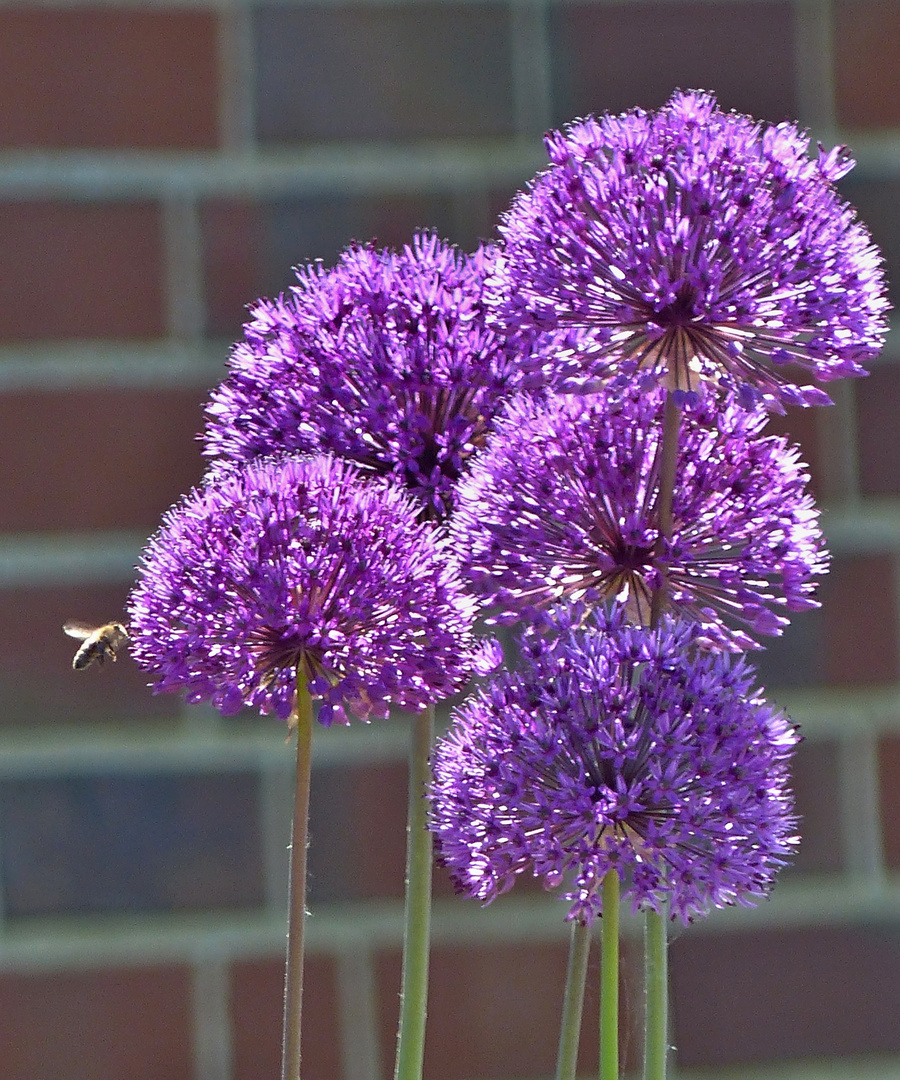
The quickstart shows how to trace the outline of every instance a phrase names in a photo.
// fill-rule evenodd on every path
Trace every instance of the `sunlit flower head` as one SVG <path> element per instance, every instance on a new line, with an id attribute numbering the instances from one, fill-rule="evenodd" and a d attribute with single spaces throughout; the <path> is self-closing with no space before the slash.
<path id="1" fill-rule="evenodd" d="M 506 252 L 495 282 L 497 314 L 504 325 L 546 330 L 554 346 L 547 361 L 562 389 L 589 389 L 605 381 L 619 387 L 637 378 L 689 394 L 709 387 L 736 392 L 743 403 L 762 401 L 770 408 L 829 403 L 822 389 L 796 385 L 797 377 L 810 376 L 821 382 L 865 373 L 862 365 L 878 353 L 888 327 L 883 264 L 868 232 L 833 186 L 855 164 L 842 146 L 809 159 L 809 138 L 789 122 L 769 127 L 740 114 L 721 112 L 711 94 L 679 91 L 659 110 L 579 120 L 545 138 L 551 163 L 514 202 L 501 226 Z"/>
<path id="2" fill-rule="evenodd" d="M 518 874 L 531 874 L 570 902 L 568 917 L 589 923 L 602 909 L 602 879 L 615 869 L 634 908 L 668 909 L 672 917 L 688 921 L 714 907 L 750 902 L 769 893 L 775 875 L 798 843 L 788 775 L 789 757 L 799 738 L 793 726 L 754 690 L 754 670 L 728 652 L 698 650 L 697 627 L 666 620 L 652 631 L 576 605 L 574 613 L 557 615 L 550 632 L 525 636 L 520 671 L 496 675 L 457 710 L 449 734 L 436 746 L 430 820 L 440 856 L 461 892 L 487 902 L 511 888 Z"/>
<path id="3" fill-rule="evenodd" d="M 352 460 L 368 472 L 393 478 L 414 493 L 426 517 L 442 518 L 452 505 L 453 489 L 471 454 L 483 443 L 497 407 L 524 376 L 505 337 L 486 326 L 483 287 L 486 268 L 494 256 L 490 247 L 465 256 L 432 234 L 420 234 L 401 252 L 356 246 L 344 251 L 333 270 L 314 264 L 297 269 L 298 284 L 277 300 L 259 300 L 230 359 L 230 373 L 207 405 L 205 451 L 210 456 L 244 460 L 281 451 L 325 451 Z"/>
<path id="4" fill-rule="evenodd" d="M 790 613 L 818 605 L 813 598 L 817 577 L 827 570 L 827 558 L 804 464 L 783 437 L 761 435 L 766 413 L 704 399 L 682 413 L 669 539 L 661 535 L 659 520 L 659 464 L 666 390 L 630 387 L 618 395 L 604 390 L 590 396 L 558 395 L 540 401 L 524 395 L 511 404 L 460 489 L 452 529 L 465 572 L 501 622 L 567 597 L 580 598 L 588 593 L 620 603 L 634 622 L 650 624 L 657 591 L 664 610 L 696 622 L 740 649 L 756 644 L 748 634 L 780 634 Z"/>
<path id="5" fill-rule="evenodd" d="M 383 480 L 363 478 L 354 466 L 324 456 L 262 459 L 247 466 L 221 466 L 169 513 L 143 554 L 138 581 L 127 603 L 133 657 L 152 677 L 156 691 L 182 691 L 188 702 L 209 701 L 224 714 L 235 713 L 245 704 L 286 719 L 293 710 L 298 667 L 320 705 L 319 720 L 347 721 L 347 711 L 363 718 L 386 715 L 391 705 L 417 710 L 461 688 L 479 660 L 472 628 L 474 603 L 464 595 L 457 571 L 435 526 L 418 520 L 418 509 L 409 495 Z"/>

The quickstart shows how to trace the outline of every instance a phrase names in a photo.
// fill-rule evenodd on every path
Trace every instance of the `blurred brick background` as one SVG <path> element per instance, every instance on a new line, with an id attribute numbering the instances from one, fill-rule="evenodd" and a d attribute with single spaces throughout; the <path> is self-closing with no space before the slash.
<path id="1" fill-rule="evenodd" d="M 231 721 L 148 694 L 130 663 L 74 677 L 64 618 L 104 621 L 120 612 L 139 547 L 167 506 L 198 479 L 201 406 L 253 297 L 287 287 L 294 263 L 333 256 L 352 238 L 402 245 L 416 227 L 430 225 L 466 248 L 488 235 L 511 193 L 543 164 L 541 131 L 584 112 L 661 104 L 675 86 L 713 89 L 722 104 L 774 121 L 796 117 L 825 143 L 849 142 L 860 164 L 842 185 L 884 248 L 893 281 L 900 277 L 900 0 L 454 0 L 103 2 L 0 5 L 0 826 L 0 1080 L 262 1080 L 278 1075 L 290 754 L 278 723 L 246 716 Z M 767 684 L 805 728 L 795 781 L 805 831 L 802 854 L 761 909 L 726 912 L 679 935 L 671 947 L 675 1060 L 683 1077 L 900 1078 L 900 648 L 898 642 L 900 523 L 900 346 L 890 345 L 868 379 L 837 387 L 835 407 L 782 420 L 812 464 L 835 560 L 820 610 L 803 616 L 761 659 Z M 321 733 L 315 759 L 306 1080 L 381 1080 L 390 1074 L 397 1002 L 402 877 L 406 724 L 402 717 L 382 725 Z M 455 899 L 439 880 L 427 1080 L 535 1080 L 552 1074 L 567 935 L 558 904 L 524 885 L 486 911 Z M 585 1076 L 596 1048 L 594 995 L 585 1020 Z M 623 999 L 633 1015 L 641 1008 L 636 974 L 626 967 Z"/>

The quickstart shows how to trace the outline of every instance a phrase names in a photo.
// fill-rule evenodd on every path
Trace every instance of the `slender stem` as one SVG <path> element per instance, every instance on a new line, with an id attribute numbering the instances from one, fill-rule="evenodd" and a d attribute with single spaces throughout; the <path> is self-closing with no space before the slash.
<path id="1" fill-rule="evenodd" d="M 572 923 L 572 927 L 557 1064 L 556 1080 L 575 1080 L 587 969 L 591 938 L 590 927 L 576 920 Z"/>
<path id="2" fill-rule="evenodd" d="M 290 854 L 288 936 L 285 981 L 283 1035 L 282 1080 L 299 1080 L 301 1051 L 301 1020 L 306 902 L 306 878 L 313 714 L 311 697 L 308 691 L 306 677 L 298 666 L 295 714 L 297 738 L 297 764 Z"/>
<path id="3" fill-rule="evenodd" d="M 647 910 L 645 921 L 645 986 L 646 996 L 644 1058 L 644 1080 L 666 1080 L 668 1005 L 666 917 Z M 681 415 L 670 391 L 666 400 L 663 427 L 663 438 L 660 456 L 658 515 L 659 534 L 661 539 L 670 539 L 673 531 L 673 509 Z M 653 598 L 651 625 L 656 626 L 665 607 L 667 583 L 665 579 Z"/>
<path id="4" fill-rule="evenodd" d="M 660 541 L 659 547 L 662 548 L 662 541 L 671 539 L 673 530 L 673 515 L 674 493 L 677 476 L 677 461 L 680 432 L 681 412 L 669 391 L 667 396 L 664 413 L 662 443 L 660 451 L 659 474 L 659 487 L 657 507 L 657 518 Z M 651 625 L 655 627 L 665 606 L 667 583 L 664 579 L 661 588 L 654 593 L 651 612 Z"/>
<path id="5" fill-rule="evenodd" d="M 602 888 L 602 936 L 600 1002 L 600 1080 L 618 1080 L 619 1068 L 619 927 L 620 881 L 617 871 L 611 868 L 605 875 Z"/>
<path id="6" fill-rule="evenodd" d="M 423 1065 L 427 1006 L 432 874 L 432 836 L 427 827 L 426 788 L 430 778 L 430 756 L 434 734 L 434 707 L 430 706 L 414 718 L 410 751 L 405 916 L 400 1019 L 398 1033 L 395 1080 L 421 1080 Z"/>
<path id="7" fill-rule="evenodd" d="M 644 1080 L 665 1080 L 668 1045 L 667 1025 L 668 1021 L 667 939 L 666 930 L 666 914 L 647 911 L 645 925 L 645 951 L 644 955 L 646 1003 L 644 1060 Z"/>

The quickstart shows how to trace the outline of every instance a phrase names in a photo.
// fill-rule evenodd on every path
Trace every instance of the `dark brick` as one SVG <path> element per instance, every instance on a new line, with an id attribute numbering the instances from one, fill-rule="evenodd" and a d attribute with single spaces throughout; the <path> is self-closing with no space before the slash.
<path id="1" fill-rule="evenodd" d="M 233 1051 L 233 1080 L 257 1080 L 280 1075 L 284 978 L 284 959 L 242 960 L 233 964 L 231 978 L 231 1008 Z M 341 1075 L 339 1014 L 334 964 L 329 958 L 307 955 L 304 964 L 303 1022 L 302 1060 L 304 1080 L 333 1080 Z"/>
<path id="2" fill-rule="evenodd" d="M 73 972 L 0 974 L 0 1045 L 4 1046 L 0 1072 L 5 1080 L 44 1080 L 53 1075 L 75 1080 L 193 1080 L 190 973 L 184 967 L 155 967 Z"/>
<path id="3" fill-rule="evenodd" d="M 895 928 L 819 927 L 702 935 L 689 932 L 674 941 L 670 951 L 670 970 L 673 995 L 674 1037 L 679 1067 L 721 1067 L 758 1062 L 900 1052 L 900 1027 L 896 1022 L 895 989 L 900 979 L 900 936 Z"/>
<path id="4" fill-rule="evenodd" d="M 718 3 L 690 2 L 637 2 L 626 4 L 562 3 L 551 7 L 550 23 L 553 46 L 553 117 L 557 125 L 589 112 L 617 112 L 636 106 L 649 108 L 661 106 L 675 89 L 704 89 L 715 93 L 722 108 L 739 110 L 773 122 L 795 117 L 796 111 L 794 76 L 794 23 L 791 3 L 783 2 Z"/>
<path id="5" fill-rule="evenodd" d="M 25 391 L 0 395 L 0 421 L 6 448 L 0 488 L 0 530 L 55 532 L 100 529 L 133 529 L 148 533 L 158 526 L 161 514 L 183 493 L 199 480 L 203 469 L 196 434 L 201 428 L 203 392 L 197 390 L 101 388 L 63 392 Z"/>
<path id="6" fill-rule="evenodd" d="M 895 607 L 895 568 L 890 555 L 835 558 L 831 571 L 821 589 L 822 610 L 825 634 L 824 662 L 827 682 L 836 685 L 891 683 L 899 677 L 897 615 Z"/>
<path id="7" fill-rule="evenodd" d="M 153 695 L 147 686 L 148 677 L 123 653 L 115 664 L 74 673 L 71 664 L 78 642 L 62 633 L 63 622 L 73 618 L 98 625 L 121 618 L 129 582 L 114 585 L 34 587 L 0 591 L 0 725 L 29 727 L 86 723 L 123 725 L 150 720 L 174 719 L 182 707 L 182 698 L 173 694 Z"/>
<path id="8" fill-rule="evenodd" d="M 2 820 L 4 908 L 9 916 L 187 910 L 245 907 L 262 903 L 263 891 L 256 780 L 248 774 L 192 775 L 93 776 L 9 781 L 0 795 Z"/>
<path id="9" fill-rule="evenodd" d="M 839 792 L 839 771 L 838 748 L 833 742 L 805 742 L 800 743 L 794 756 L 792 771 L 792 785 L 795 795 L 801 841 L 798 855 L 786 872 L 834 872 L 843 869 L 844 859 Z"/>
<path id="10" fill-rule="evenodd" d="M 857 433 L 860 489 L 864 495 L 887 496 L 900 496 L 900 438 L 898 438 L 897 419 L 900 414 L 900 365 L 884 364 L 875 367 L 869 376 L 854 383 L 857 406 Z"/>
<path id="11" fill-rule="evenodd" d="M 812 408 L 789 408 L 784 416 L 771 415 L 764 430 L 765 435 L 780 435 L 799 448 L 801 460 L 807 465 L 810 476 L 810 493 L 818 500 L 821 496 L 821 474 L 822 464 L 820 452 L 819 423 L 819 410 Z M 803 373 L 799 373 L 798 381 L 806 384 L 812 381 Z"/>
<path id="12" fill-rule="evenodd" d="M 512 132 L 509 23 L 506 7 L 497 3 L 398 4 L 394 5 L 305 6 L 299 9 L 263 8 L 256 15 L 258 84 L 256 106 L 259 136 L 266 143 L 298 140 L 407 139 L 434 136 L 485 136 Z"/>
<path id="13" fill-rule="evenodd" d="M 884 258 L 888 290 L 891 301 L 895 307 L 900 303 L 900 211 L 900 181 L 866 177 L 857 170 L 839 183 L 840 193 L 857 209 L 859 218 L 869 229 Z"/>
<path id="14" fill-rule="evenodd" d="M 218 95 L 217 20 L 210 11 L 147 11 L 80 7 L 76 9 L 15 9 L 0 11 L 0 146 L 110 149 L 118 147 L 182 149 L 215 147 L 218 134 Z"/>
<path id="15" fill-rule="evenodd" d="M 165 333 L 163 251 L 159 206 L 148 202 L 133 203 L 24 201 L 0 203 L 0 339 L 18 340 L 152 338 Z"/>
<path id="16" fill-rule="evenodd" d="M 441 236 L 468 249 L 474 246 L 478 238 L 474 231 L 462 235 L 449 197 L 385 197 L 381 198 L 329 196 L 276 202 L 265 208 L 264 227 L 265 247 L 263 293 L 274 295 L 296 283 L 291 267 L 318 259 L 331 266 L 345 247 L 353 241 L 400 249 L 411 241 L 416 228 L 435 229 Z"/>
<path id="17" fill-rule="evenodd" d="M 894 128 L 900 125 L 900 70 L 896 61 L 900 51 L 900 8 L 895 0 L 838 0 L 834 5 L 834 50 L 836 107 L 839 123 L 850 127 L 864 129 Z"/>
<path id="18" fill-rule="evenodd" d="M 824 618 L 821 608 L 809 611 L 790 614 L 790 622 L 780 637 L 760 637 L 763 650 L 753 652 L 749 658 L 756 667 L 761 681 L 766 687 L 786 689 L 811 686 L 821 682 L 825 676 L 824 649 Z M 819 593 L 824 588 L 820 584 Z"/>
<path id="19" fill-rule="evenodd" d="M 900 870 L 900 738 L 893 736 L 883 738 L 879 745 L 879 782 L 881 821 L 885 861 L 891 870 Z"/>

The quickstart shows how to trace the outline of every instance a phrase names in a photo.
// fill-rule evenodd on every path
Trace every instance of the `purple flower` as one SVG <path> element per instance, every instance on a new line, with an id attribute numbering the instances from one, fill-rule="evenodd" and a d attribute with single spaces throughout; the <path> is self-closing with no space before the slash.
<path id="1" fill-rule="evenodd" d="M 602 909 L 602 880 L 609 869 L 617 872 L 634 907 L 661 911 L 666 900 L 672 917 L 688 921 L 714 907 L 750 902 L 768 893 L 775 875 L 798 842 L 788 782 L 788 761 L 799 736 L 786 718 L 757 695 L 753 669 L 732 654 L 703 650 L 696 626 L 666 620 L 654 631 L 576 605 L 572 614 L 558 613 L 554 632 L 549 637 L 533 631 L 524 637 L 521 670 L 497 674 L 458 709 L 448 735 L 436 746 L 430 818 L 441 858 L 461 891 L 488 903 L 513 885 L 516 875 L 529 871 L 572 903 L 567 917 L 589 923 Z"/>
<path id="2" fill-rule="evenodd" d="M 498 405 L 523 376 L 506 339 L 486 326 L 482 293 L 486 267 L 494 256 L 489 248 L 465 257 L 433 235 L 421 234 L 401 253 L 358 246 L 347 249 L 331 271 L 314 264 L 297 270 L 298 285 L 277 301 L 259 300 L 230 360 L 231 372 L 207 404 L 206 454 L 240 461 L 280 451 L 325 451 L 354 461 L 366 471 L 393 477 L 416 494 L 430 517 L 442 518 L 452 504 L 452 489 L 472 452 L 482 444 Z"/>
<path id="3" fill-rule="evenodd" d="M 658 521 L 658 468 L 666 390 L 630 388 L 616 397 L 610 392 L 535 400 L 525 395 L 510 405 L 486 448 L 460 486 L 452 530 L 467 574 L 502 622 L 558 599 L 594 594 L 621 603 L 633 621 L 649 625 L 654 592 L 665 586 L 665 607 L 741 649 L 756 645 L 741 626 L 755 633 L 779 634 L 788 621 L 785 613 L 813 607 L 814 578 L 827 570 L 827 559 L 806 472 L 795 451 L 782 437 L 760 435 L 767 414 L 705 399 L 682 413 L 670 540 L 661 536 Z"/>
<path id="4" fill-rule="evenodd" d="M 205 483 L 170 511 L 144 553 L 138 581 L 127 603 L 133 657 L 154 677 L 156 691 L 183 690 L 189 703 L 208 700 L 226 715 L 246 704 L 287 719 L 293 708 L 298 666 L 306 677 L 312 696 L 322 699 L 320 722 L 347 721 L 345 708 L 364 718 L 386 715 L 390 705 L 416 710 L 461 688 L 477 660 L 472 628 L 474 603 L 465 596 L 444 539 L 434 526 L 417 520 L 418 510 L 410 496 L 383 480 L 362 478 L 353 466 L 325 456 L 263 459 L 248 465 L 213 468 Z"/>
<path id="5" fill-rule="evenodd" d="M 825 392 L 793 381 L 803 371 L 822 381 L 866 373 L 860 365 L 877 354 L 887 330 L 885 289 L 881 258 L 868 232 L 832 185 L 855 164 L 842 147 L 809 160 L 809 139 L 789 122 L 767 127 L 739 114 L 720 112 L 711 94 L 678 92 L 655 114 L 639 110 L 578 121 L 546 138 L 551 163 L 514 202 L 504 221 L 505 257 L 495 283 L 500 322 L 549 332 L 559 353 L 549 355 L 561 389 L 593 389 L 597 382 L 664 381 L 670 388 L 693 394 L 707 384 L 739 393 L 743 402 L 762 401 L 781 412 L 783 404 L 828 404 Z"/>

